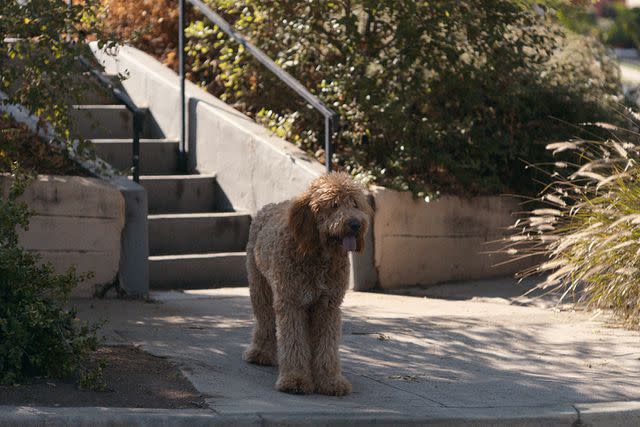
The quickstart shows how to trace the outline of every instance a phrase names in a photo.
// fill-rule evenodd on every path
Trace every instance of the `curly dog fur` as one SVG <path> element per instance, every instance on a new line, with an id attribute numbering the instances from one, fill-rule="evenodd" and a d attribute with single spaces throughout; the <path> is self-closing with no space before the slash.
<path id="1" fill-rule="evenodd" d="M 345 173 L 332 173 L 318 178 L 312 182 L 308 190 L 294 199 L 277 204 L 270 204 L 261 209 L 252 223 L 247 248 L 247 266 L 251 299 L 256 321 L 252 341 L 244 355 L 245 361 L 263 365 L 279 365 L 279 376 L 275 386 L 279 390 L 291 393 L 319 393 L 329 395 L 344 395 L 351 392 L 351 384 L 342 376 L 338 350 L 341 333 L 341 304 L 348 286 L 349 265 L 347 251 L 362 250 L 371 212 L 363 188 L 357 184 Z"/>

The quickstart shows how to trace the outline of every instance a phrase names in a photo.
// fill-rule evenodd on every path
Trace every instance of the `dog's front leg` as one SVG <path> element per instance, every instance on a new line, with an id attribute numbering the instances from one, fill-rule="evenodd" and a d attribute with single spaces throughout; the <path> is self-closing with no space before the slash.
<path id="1" fill-rule="evenodd" d="M 310 368 L 310 360 L 311 356 L 310 349 L 308 323 L 308 310 L 293 303 L 275 303 L 279 375 L 276 385 L 277 389 L 284 392 L 300 394 L 312 393 L 314 389 Z"/>
<path id="2" fill-rule="evenodd" d="M 312 313 L 311 324 L 311 336 L 313 340 L 312 350 L 313 354 L 313 361 L 312 365 L 314 374 L 315 392 L 327 395 L 342 396 L 351 393 L 351 384 L 342 376 L 339 355 L 339 344 L 341 336 L 341 313 L 339 304 L 319 304 Z"/>

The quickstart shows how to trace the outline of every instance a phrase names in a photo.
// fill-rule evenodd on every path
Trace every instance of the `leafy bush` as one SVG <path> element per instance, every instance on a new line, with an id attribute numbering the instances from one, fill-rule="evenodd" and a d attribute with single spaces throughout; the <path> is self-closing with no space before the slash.
<path id="1" fill-rule="evenodd" d="M 81 278 L 71 268 L 66 274 L 56 274 L 50 264 L 42 264 L 38 256 L 21 248 L 18 242 L 18 229 L 28 227 L 29 209 L 17 199 L 28 183 L 28 178 L 14 171 L 14 180 L 10 189 L 0 189 L 0 384 L 12 384 L 33 376 L 40 376 L 61 378 L 68 377 L 82 370 L 82 363 L 89 352 L 95 349 L 98 343 L 95 325 L 80 324 L 74 312 L 64 308 L 68 301 L 69 293 Z"/>
<path id="2" fill-rule="evenodd" d="M 53 129 L 62 139 L 70 138 L 68 106 L 70 99 L 81 99 L 84 89 L 83 80 L 78 78 L 82 70 L 77 61 L 77 57 L 81 55 L 87 56 L 88 48 L 84 42 L 89 38 L 97 39 L 101 45 L 113 45 L 117 40 L 110 33 L 103 31 L 99 14 L 99 2 L 95 0 L 85 0 L 68 5 L 66 0 L 30 0 L 25 2 L 13 1 L 0 1 L 0 34 L 4 38 L 0 44 L 0 89 L 8 96 L 0 101 L 4 104 L 21 105 L 30 113 L 51 125 Z"/>
<path id="3" fill-rule="evenodd" d="M 412 0 L 348 0 L 337 2 L 310 2 L 259 0 L 207 0 L 208 4 L 219 11 L 279 64 L 341 114 L 343 128 L 337 146 L 337 164 L 386 186 L 417 191 L 481 192 L 530 191 L 531 176 L 523 171 L 522 159 L 534 162 L 545 160 L 544 141 L 571 136 L 573 129 L 563 124 L 611 118 L 607 108 L 618 99 L 619 83 L 616 64 L 595 39 L 566 34 L 550 14 L 539 14 L 519 1 L 485 0 L 482 5 L 469 1 L 416 2 Z M 188 48 L 193 79 L 211 92 L 238 107 L 321 159 L 321 116 L 305 107 L 303 102 L 207 20 L 193 21 L 188 30 Z"/>
<path id="4" fill-rule="evenodd" d="M 87 172 L 70 159 L 67 152 L 60 146 L 54 146 L 49 144 L 30 131 L 25 125 L 16 122 L 10 118 L 0 115 L 0 172 L 10 172 L 13 163 L 18 163 L 23 170 L 35 173 L 74 175 L 87 175 Z"/>
<path id="5" fill-rule="evenodd" d="M 630 325 L 640 326 L 640 266 L 638 260 L 640 249 L 640 147 L 636 125 L 629 130 L 613 128 L 614 133 L 609 140 L 580 139 L 550 144 L 546 147 L 563 158 L 556 162 L 549 184 L 539 196 L 540 206 L 531 211 L 529 216 L 517 222 L 507 250 L 515 256 L 543 255 L 545 259 L 541 264 L 522 273 L 524 275 L 550 273 L 539 288 L 561 293 L 561 300 L 570 296 L 592 308 L 609 309 Z"/>
<path id="6" fill-rule="evenodd" d="M 635 48 L 640 47 L 640 8 L 627 8 L 620 4 L 613 9 L 612 20 L 604 32 L 604 36 L 605 42 L 616 47 Z"/>
<path id="7" fill-rule="evenodd" d="M 565 27 L 579 34 L 586 34 L 596 37 L 608 45 L 619 48 L 632 48 L 640 46 L 640 8 L 629 8 L 623 4 L 603 4 L 599 5 L 600 13 L 596 13 L 596 5 L 591 3 L 589 7 L 578 7 L 572 4 L 564 4 L 556 5 L 559 20 Z"/>
<path id="8" fill-rule="evenodd" d="M 586 2 L 593 7 L 586 7 L 586 5 L 576 5 L 570 2 L 563 3 L 565 4 L 554 5 L 559 22 L 568 29 L 578 34 L 589 35 L 600 38 L 601 32 L 599 25 L 599 18 L 593 5 L 590 1 Z"/>
<path id="9" fill-rule="evenodd" d="M 51 264 L 43 264 L 38 256 L 21 248 L 18 241 L 18 229 L 28 227 L 29 209 L 17 199 L 29 181 L 16 162 L 38 171 L 77 172 L 77 168 L 66 158 L 64 150 L 50 147 L 38 140 L 23 127 L 13 122 L 6 113 L 0 116 L 0 171 L 11 171 L 14 179 L 10 188 L 0 183 L 0 384 L 11 384 L 32 376 L 65 377 L 82 373 L 85 356 L 97 346 L 96 325 L 80 324 L 73 311 L 65 308 L 71 290 L 82 279 L 72 268 L 64 274 L 56 274 Z M 66 148 L 71 147 L 68 108 L 69 100 L 80 99 L 84 88 L 75 57 L 87 53 L 86 38 L 92 38 L 113 43 L 101 29 L 96 0 L 84 0 L 70 5 L 64 0 L 0 1 L 0 89 L 4 94 L 0 99 L 3 104 L 19 105 L 40 119 L 40 126 L 47 122 Z M 96 379 L 95 375 L 85 378 Z"/>
<path id="10" fill-rule="evenodd" d="M 141 49 L 155 56 L 165 64 L 177 70 L 178 60 L 176 55 L 178 40 L 178 2 L 174 0 L 139 0 L 133 2 L 129 0 L 102 0 L 105 26 L 111 29 L 125 39 L 131 42 Z"/>

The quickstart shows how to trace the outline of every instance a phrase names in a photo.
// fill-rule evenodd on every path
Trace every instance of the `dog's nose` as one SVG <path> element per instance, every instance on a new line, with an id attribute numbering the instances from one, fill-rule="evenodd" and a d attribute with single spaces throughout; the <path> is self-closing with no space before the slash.
<path id="1" fill-rule="evenodd" d="M 348 221 L 348 225 L 350 229 L 354 232 L 356 232 L 360 230 L 362 224 L 361 223 L 359 220 L 353 218 Z"/>

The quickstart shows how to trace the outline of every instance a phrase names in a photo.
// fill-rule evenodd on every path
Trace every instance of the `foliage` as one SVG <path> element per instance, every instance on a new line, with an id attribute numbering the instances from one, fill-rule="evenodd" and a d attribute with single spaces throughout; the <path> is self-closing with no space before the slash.
<path id="1" fill-rule="evenodd" d="M 553 6 L 560 21 L 566 28 L 579 34 L 586 34 L 597 38 L 609 46 L 621 48 L 632 48 L 640 46 L 640 8 L 629 8 L 622 4 L 601 4 L 601 13 L 597 15 L 595 7 L 586 7 L 566 3 Z"/>
<path id="2" fill-rule="evenodd" d="M 10 187 L 6 176 L 0 189 L 0 384 L 11 384 L 33 376 L 68 377 L 77 373 L 82 377 L 93 378 L 90 373 L 83 373 L 83 363 L 87 355 L 98 343 L 95 325 L 80 324 L 73 310 L 65 309 L 70 292 L 82 278 L 72 268 L 63 274 L 57 274 L 50 263 L 42 263 L 38 255 L 24 250 L 18 242 L 19 230 L 28 228 L 30 211 L 18 198 L 30 181 L 15 162 L 19 161 L 30 169 L 40 171 L 76 171 L 75 166 L 70 163 L 63 150 L 47 146 L 24 127 L 12 121 L 6 113 L 0 117 L 0 171 L 11 171 L 13 179 Z M 41 129 L 53 132 L 71 147 L 68 106 L 71 100 L 80 99 L 83 87 L 75 57 L 86 53 L 86 38 L 109 39 L 108 35 L 101 30 L 96 0 L 84 0 L 69 6 L 65 0 L 0 1 L 0 4 L 0 78 L 1 102 L 5 105 L 19 105 L 40 120 Z M 43 129 L 46 121 L 52 128 Z"/>
<path id="3" fill-rule="evenodd" d="M 4 117 L 0 113 L 0 172 L 10 172 L 12 163 L 17 162 L 23 170 L 35 173 L 72 175 L 87 175 L 87 172 L 70 159 L 67 152 L 60 146 L 54 146 L 41 139 L 33 133 L 23 124 L 17 123 L 9 117 Z"/>
<path id="4" fill-rule="evenodd" d="M 129 0 L 102 0 L 105 26 L 111 29 L 125 39 L 131 42 L 141 49 L 155 56 L 165 64 L 177 70 L 178 59 L 176 55 L 178 38 L 178 2 L 174 0 L 139 0 L 133 2 Z"/>
<path id="5" fill-rule="evenodd" d="M 79 99 L 83 90 L 82 80 L 78 79 L 79 69 L 76 57 L 86 53 L 87 48 L 84 42 L 88 38 L 98 39 L 101 45 L 113 45 L 117 40 L 102 29 L 97 0 L 85 0 L 68 5 L 66 0 L 30 0 L 25 2 L 17 1 L 0 1 L 0 34 L 5 39 L 0 45 L 0 89 L 8 96 L 0 102 L 7 104 L 21 105 L 30 113 L 52 125 L 55 133 L 64 139 L 70 138 L 68 106 L 70 99 Z"/>
<path id="6" fill-rule="evenodd" d="M 609 44 L 614 46 L 632 48 L 630 47 L 640 48 L 640 8 L 627 8 L 623 6 L 618 6 L 613 10 L 612 17 L 612 21 L 604 33 L 605 41 Z"/>
<path id="7" fill-rule="evenodd" d="M 561 300 L 569 296 L 592 308 L 609 309 L 630 325 L 640 326 L 640 266 L 637 261 L 640 247 L 640 140 L 636 121 L 628 130 L 602 125 L 612 131 L 611 138 L 606 140 L 580 139 L 550 144 L 546 148 L 562 158 L 555 162 L 550 182 L 538 198 L 541 205 L 530 212 L 529 216 L 514 225 L 515 234 L 509 239 L 507 251 L 515 256 L 544 255 L 544 261 L 522 275 L 550 273 L 539 288 L 561 293 Z"/>
<path id="8" fill-rule="evenodd" d="M 594 37 L 601 38 L 602 31 L 599 24 L 599 19 L 594 8 L 587 5 L 577 5 L 567 2 L 562 4 L 552 5 L 560 23 L 566 28 L 578 34 L 589 35 Z"/>
<path id="9" fill-rule="evenodd" d="M 73 310 L 68 310 L 64 308 L 71 290 L 81 279 L 72 268 L 64 274 L 56 274 L 50 264 L 41 264 L 38 256 L 23 249 L 18 243 L 18 229 L 27 229 L 30 215 L 28 207 L 17 199 L 29 182 L 28 176 L 18 173 L 14 166 L 13 185 L 1 188 L 0 209 L 0 384 L 12 384 L 31 376 L 68 377 L 82 370 L 82 363 L 89 352 L 95 349 L 98 342 L 95 325 L 80 324 Z"/>
<path id="10" fill-rule="evenodd" d="M 222 13 L 242 33 L 341 115 L 342 126 L 335 159 L 339 166 L 381 184 L 404 190 L 422 191 L 479 192 L 529 191 L 532 177 L 522 171 L 521 159 L 536 162 L 545 159 L 544 141 L 571 136 L 572 129 L 563 124 L 610 118 L 607 107 L 618 99 L 619 85 L 616 65 L 595 39 L 566 34 L 551 15 L 539 14 L 522 2 L 502 0 L 484 0 L 481 7 L 470 1 L 417 2 L 410 0 L 345 0 L 336 2 L 252 0 L 207 0 L 208 4 Z M 269 126 L 275 132 L 321 158 L 321 117 L 309 108 L 244 51 L 205 19 L 192 22 L 187 31 L 192 80 Z"/>
<path id="11" fill-rule="evenodd" d="M 78 385 L 80 389 L 96 391 L 107 391 L 108 388 L 104 374 L 104 371 L 106 367 L 106 362 L 100 359 L 94 369 L 84 371 L 80 377 L 78 381 Z"/>

